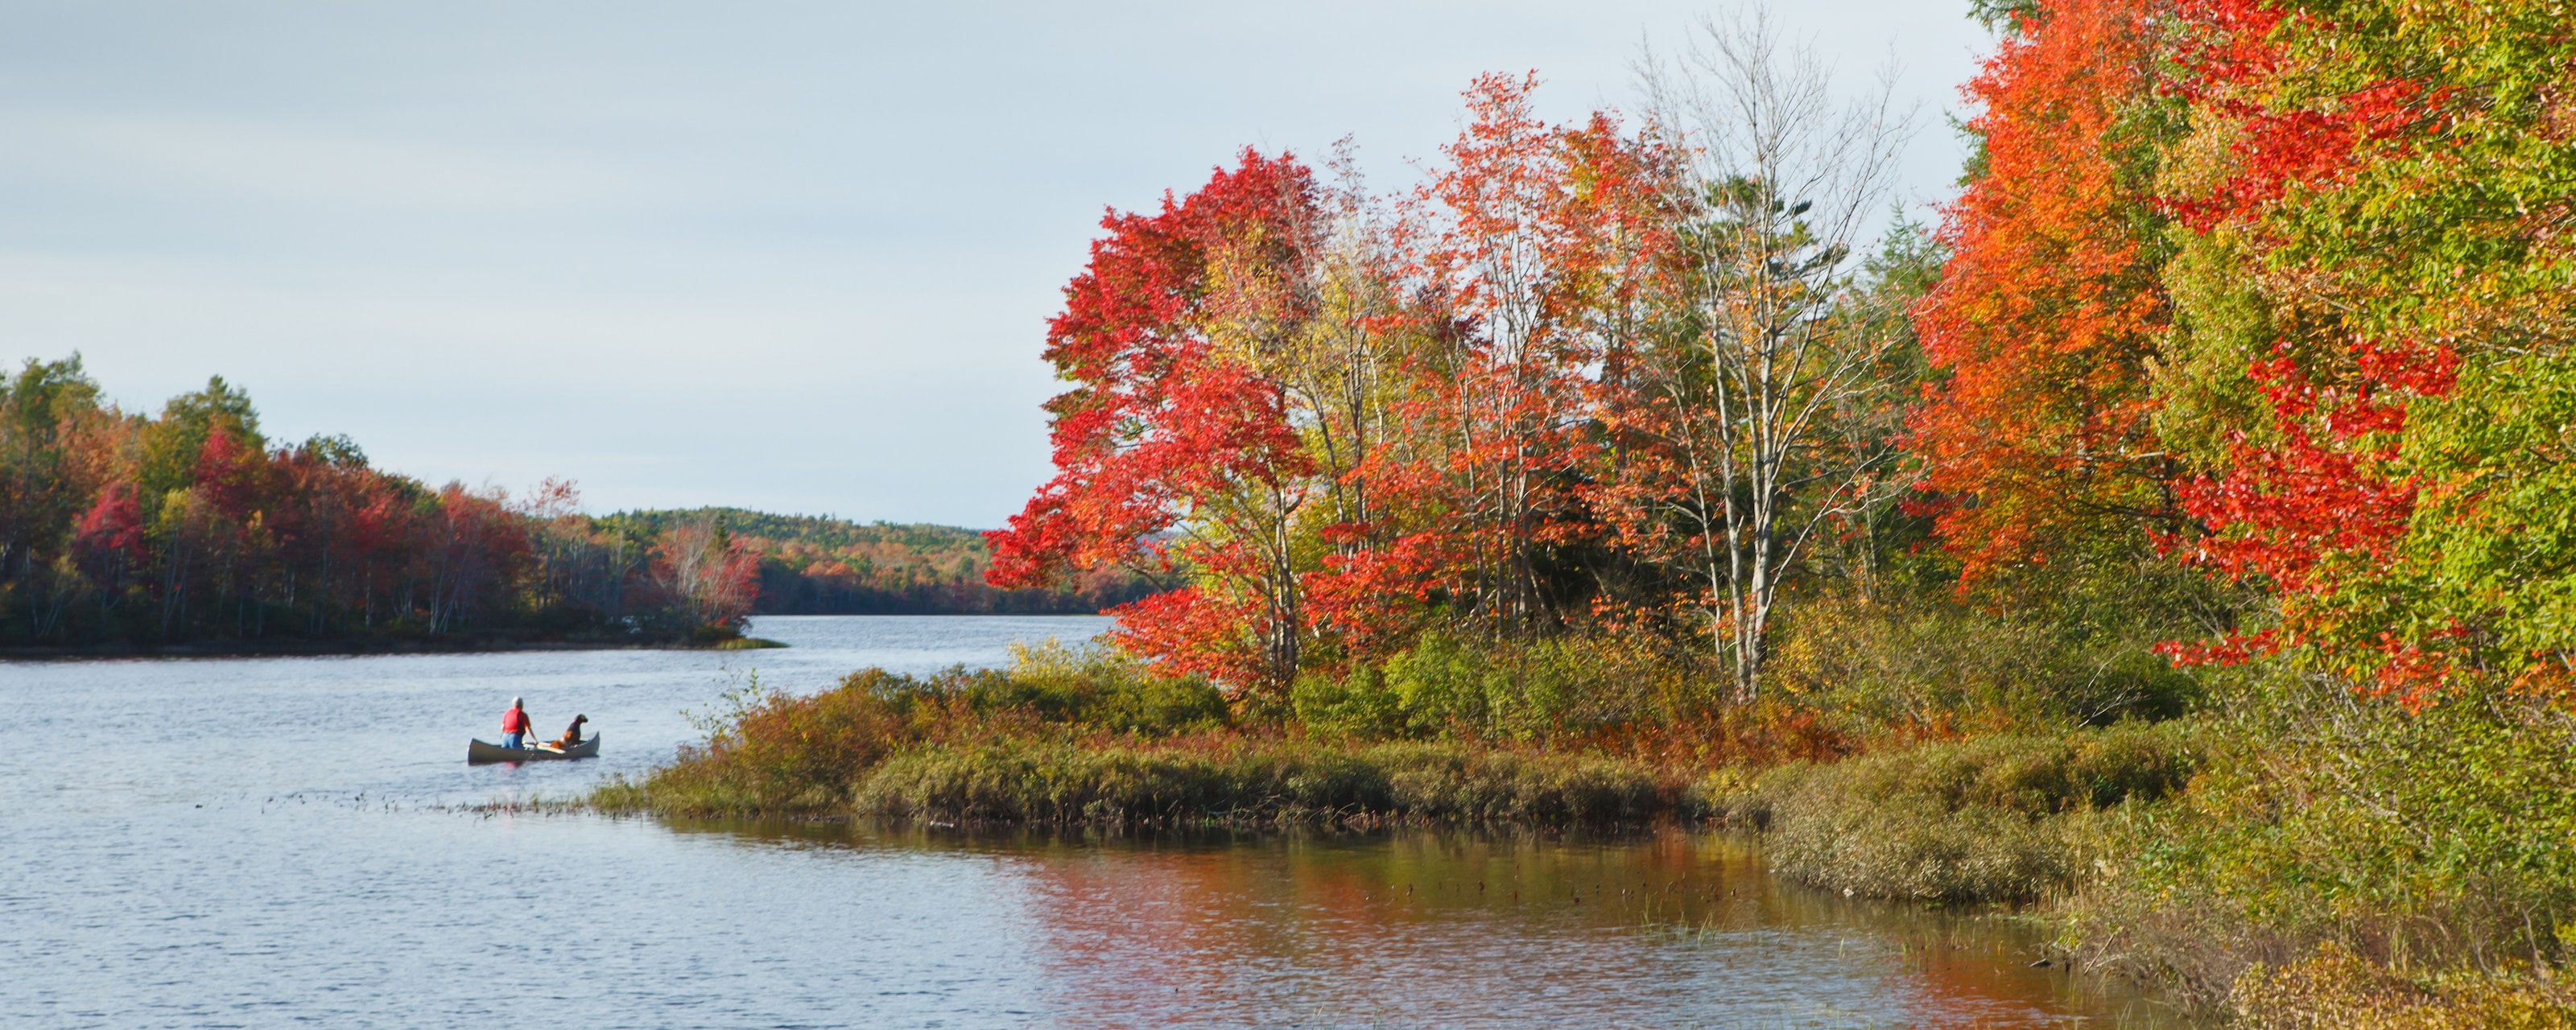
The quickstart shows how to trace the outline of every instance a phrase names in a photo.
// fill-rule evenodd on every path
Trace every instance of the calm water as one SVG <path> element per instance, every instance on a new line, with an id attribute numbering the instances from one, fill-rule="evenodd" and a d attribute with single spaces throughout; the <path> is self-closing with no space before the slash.
<path id="1" fill-rule="evenodd" d="M 1827 897 L 1781 884 L 1723 838 L 1683 834 L 1591 841 L 1470 833 L 1113 836 L 472 815 L 455 807 L 504 798 L 575 795 L 603 774 L 644 771 L 696 734 L 686 717 L 756 670 L 762 684 L 810 691 L 863 664 L 912 671 L 1000 662 L 1013 639 L 1085 638 L 1107 625 L 1097 618 L 764 618 L 754 630 L 793 649 L 0 664 L 0 1026 L 457 1026 L 480 1020 L 563 1017 L 607 1027 L 2167 1026 L 2156 1007 L 2028 963 L 2028 939 L 1994 923 Z M 605 740 L 599 761 L 466 767 L 466 738 L 494 739 L 499 712 L 515 693 L 550 737 L 578 711 Z"/>

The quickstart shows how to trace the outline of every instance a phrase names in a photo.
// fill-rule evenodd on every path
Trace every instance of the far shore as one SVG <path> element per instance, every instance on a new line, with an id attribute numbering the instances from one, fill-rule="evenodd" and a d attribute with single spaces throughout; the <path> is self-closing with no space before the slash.
<path id="1" fill-rule="evenodd" d="M 100 660 L 146 658 L 199 658 L 437 654 L 635 650 L 713 651 L 782 648 L 788 644 L 759 638 L 742 638 L 709 645 L 682 641 L 560 640 L 519 641 L 496 639 L 442 640 L 399 639 L 210 641 L 158 646 L 139 646 L 128 644 L 0 648 L 0 661 Z"/>

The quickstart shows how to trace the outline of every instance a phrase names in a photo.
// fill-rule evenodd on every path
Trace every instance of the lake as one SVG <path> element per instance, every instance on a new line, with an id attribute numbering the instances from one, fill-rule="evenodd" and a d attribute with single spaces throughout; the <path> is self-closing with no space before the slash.
<path id="1" fill-rule="evenodd" d="M 476 814 L 482 802 L 576 796 L 604 775 L 644 772 L 699 735 L 688 716 L 750 681 L 801 693 L 868 664 L 909 672 L 1004 663 L 1012 641 L 1083 640 L 1108 626 L 1098 617 L 803 617 L 758 619 L 752 632 L 795 646 L 754 652 L 629 651 L 0 663 L 0 1025 L 55 1027 L 459 1026 L 491 1020 L 558 1020 L 600 1027 L 2162 1027 L 2183 1025 L 2119 987 L 2030 965 L 2034 939 L 2006 921 L 1826 896 L 1773 879 L 1739 840 L 1683 831 L 1603 838 L 1464 831 L 1119 834 Z M 467 767 L 467 738 L 497 739 L 498 714 L 519 694 L 547 737 L 580 712 L 604 741 L 597 761 Z"/>

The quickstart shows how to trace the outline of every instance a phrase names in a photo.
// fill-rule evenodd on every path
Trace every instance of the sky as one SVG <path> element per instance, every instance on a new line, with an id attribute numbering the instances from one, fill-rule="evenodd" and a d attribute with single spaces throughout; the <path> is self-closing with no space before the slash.
<path id="1" fill-rule="evenodd" d="M 521 490 L 551 475 L 577 481 L 589 511 L 721 505 L 868 520 L 999 526 L 1049 474 L 1042 400 L 1063 388 L 1039 356 L 1044 330 L 1106 207 L 1137 209 L 1198 184 L 1245 145 L 1318 159 L 1349 134 L 1376 190 L 1405 187 L 1459 129 L 1460 91 L 1479 72 L 1539 72 L 1543 115 L 1570 120 L 1597 106 L 1635 108 L 1639 48 L 1677 46 L 1703 17 L 1735 8 L 1651 0 L 1459 3 L 972 3 L 604 2 L 278 3 L 0 2 L 0 361 L 80 355 L 112 400 L 144 413 L 218 375 L 250 392 L 273 442 L 346 433 L 379 465 L 426 480 Z M 1806 0 L 1772 13 L 1858 89 L 1893 62 L 1899 101 L 1921 106 L 1900 192 L 1919 220 L 1948 195 L 1964 151 L 1945 120 L 1990 38 L 1956 0 Z"/>

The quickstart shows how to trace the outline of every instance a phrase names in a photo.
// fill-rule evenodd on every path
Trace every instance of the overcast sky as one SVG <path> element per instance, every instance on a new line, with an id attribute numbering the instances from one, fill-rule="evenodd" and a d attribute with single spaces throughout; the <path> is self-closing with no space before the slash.
<path id="1" fill-rule="evenodd" d="M 1355 135 L 1373 187 L 1396 188 L 1458 128 L 1459 92 L 1476 72 L 1538 70 L 1551 118 L 1634 103 L 1631 65 L 1645 39 L 1669 46 L 1710 6 L 1637 0 L 1530 3 L 528 3 L 0 3 L 0 359 L 81 355 L 117 403 L 144 412 L 218 374 L 251 391 L 273 440 L 346 432 L 380 465 L 426 479 L 521 488 L 552 474 L 578 480 L 591 511 L 718 504 L 864 519 L 997 526 L 1049 472 L 1039 402 L 1060 388 L 1036 354 L 1105 204 L 1131 209 L 1197 183 L 1243 144 L 1317 157 L 1340 135 Z M 1776 10 L 1857 85 L 1894 57 L 1903 98 L 1925 105 L 1905 187 L 1917 209 L 1945 198 L 1962 151 L 1942 117 L 1989 40 L 1956 0 L 1811 0 Z"/>

